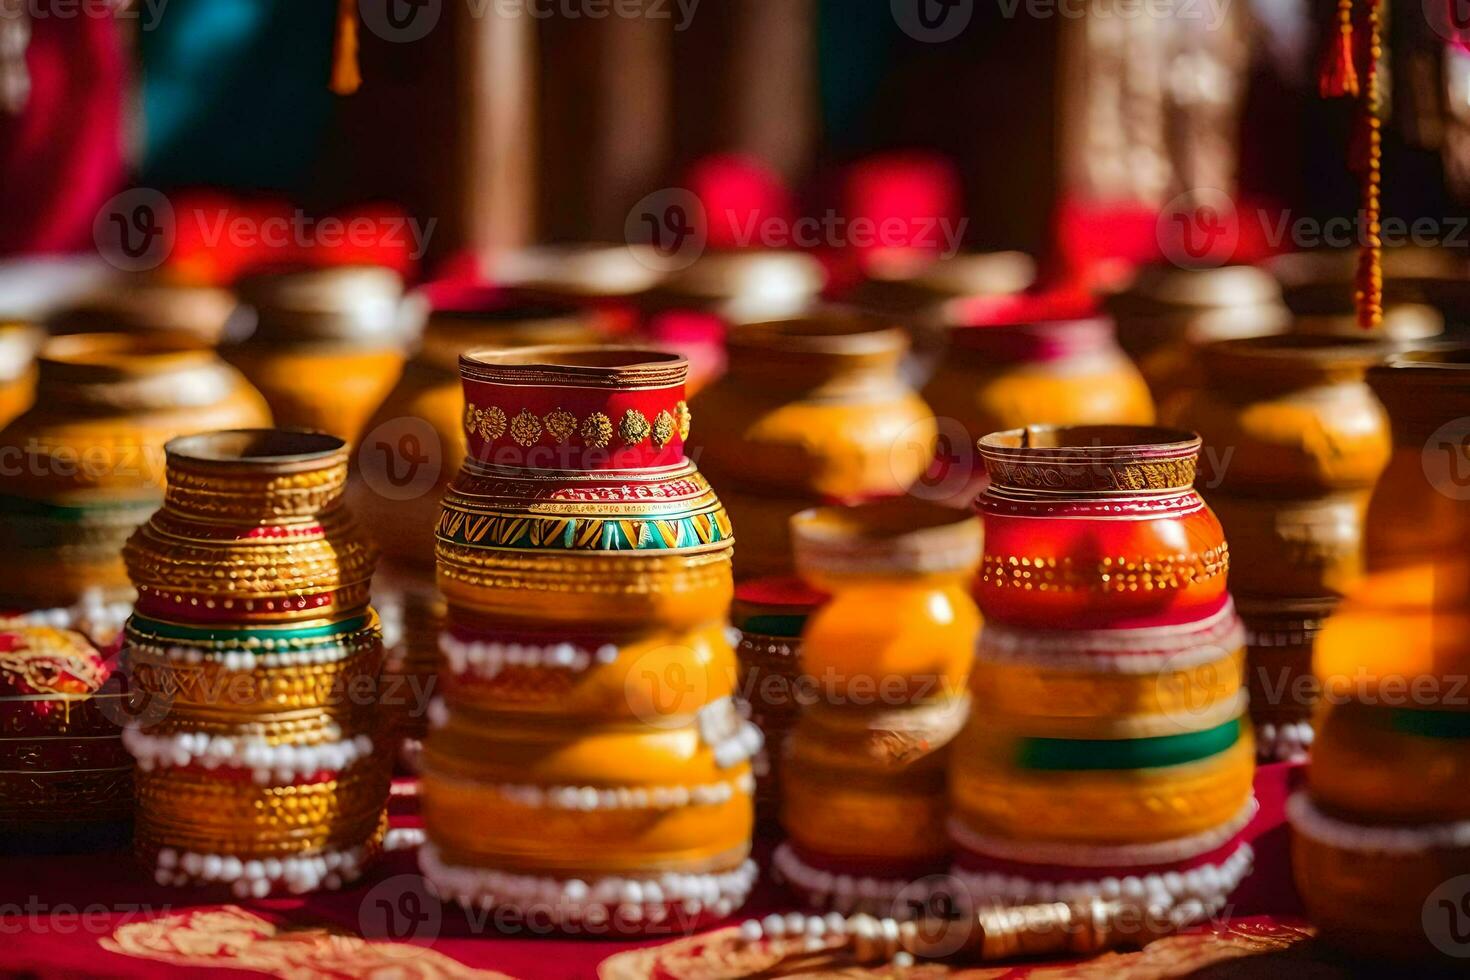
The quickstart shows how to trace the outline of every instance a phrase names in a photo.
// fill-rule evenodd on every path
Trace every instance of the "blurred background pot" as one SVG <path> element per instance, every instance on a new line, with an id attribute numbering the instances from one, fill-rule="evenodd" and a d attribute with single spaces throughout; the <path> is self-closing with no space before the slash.
<path id="1" fill-rule="evenodd" d="M 41 330 L 29 324 L 20 322 L 0 322 L 0 427 L 4 425 L 30 407 L 35 393 L 35 357 L 43 336 Z"/>

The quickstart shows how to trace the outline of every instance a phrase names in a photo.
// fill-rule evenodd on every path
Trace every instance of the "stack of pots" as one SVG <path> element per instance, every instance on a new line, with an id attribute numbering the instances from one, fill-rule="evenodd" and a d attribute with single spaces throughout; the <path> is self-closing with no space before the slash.
<path id="1" fill-rule="evenodd" d="M 792 567 L 789 522 L 795 513 L 824 504 L 846 504 L 903 494 L 920 479 L 933 457 L 937 429 L 931 410 L 899 374 L 909 341 L 903 329 L 850 312 L 832 310 L 792 319 L 740 325 L 728 338 L 729 372 L 693 402 L 702 427 L 697 445 L 700 466 L 721 489 L 722 496 L 745 541 L 736 558 L 736 574 L 740 579 L 789 573 Z"/>
<path id="2" fill-rule="evenodd" d="M 323 268 L 269 270 L 247 275 L 235 287 L 242 303 L 254 313 L 254 331 L 241 345 L 226 350 L 226 356 L 263 393 L 279 426 L 328 432 L 355 446 L 368 419 L 397 381 L 404 362 L 406 342 L 400 314 L 402 283 L 396 272 L 377 266 L 339 266 Z"/>
<path id="3" fill-rule="evenodd" d="M 985 619 L 970 686 L 974 709 L 950 756 L 951 832 L 961 892 L 976 904 L 1116 900 L 1177 926 L 1217 914 L 1252 864 L 1252 850 L 1243 835 L 1256 810 L 1253 795 L 1254 755 L 1243 681 L 1243 632 L 1225 587 L 1229 557 L 1221 526 L 1193 487 L 1200 439 L 1189 432 L 1139 427 L 1037 427 L 988 435 L 979 445 L 991 481 L 976 505 L 985 523 L 984 557 L 975 591 Z"/>
<path id="4" fill-rule="evenodd" d="M 821 508 L 799 514 L 792 523 L 801 575 L 831 597 L 807 620 L 802 637 L 802 669 L 813 691 L 786 743 L 781 769 L 781 822 L 787 838 L 774 853 L 773 866 L 810 908 L 909 917 L 905 897 L 928 898 L 926 889 L 948 866 L 946 767 L 952 744 L 971 706 L 965 686 L 981 621 L 968 588 L 980 559 L 980 521 L 962 511 L 905 498 L 845 508 Z"/>
<path id="5" fill-rule="evenodd" d="M 326 434 L 275 430 L 231 430 L 174 439 L 167 446 L 167 495 L 164 505 L 129 541 L 124 556 L 139 599 L 126 628 L 124 654 L 138 689 L 152 699 L 123 741 L 137 763 L 136 851 L 160 884 L 227 886 L 238 898 L 336 888 L 356 878 L 385 845 L 390 767 L 378 706 L 381 636 L 367 598 L 376 555 L 343 503 L 349 458 L 345 441 Z"/>
<path id="6" fill-rule="evenodd" d="M 439 690 L 424 751 L 421 802 L 427 837 L 419 864 L 440 895 L 470 906 L 543 916 L 556 925 L 627 931 L 690 929 L 735 911 L 750 893 L 757 870 L 750 856 L 754 783 L 748 761 L 760 748 L 760 730 L 741 720 L 734 705 L 735 655 L 727 636 L 733 537 L 723 506 L 684 450 L 692 419 L 685 398 L 686 361 L 673 354 L 618 347 L 535 347 L 509 351 L 473 351 L 461 357 L 468 456 L 445 496 L 437 534 L 438 582 L 448 605 Z"/>
<path id="7" fill-rule="evenodd" d="M 384 625 L 386 709 L 394 716 L 393 726 L 403 746 L 403 763 L 413 770 L 427 726 L 424 710 L 438 667 L 438 638 L 443 623 L 443 601 L 435 585 L 434 528 L 440 515 L 440 500 L 465 458 L 464 404 L 458 357 L 467 350 L 520 347 L 539 344 L 595 342 L 600 337 L 592 319 L 577 308 L 488 287 L 437 286 L 427 296 L 433 305 L 417 352 L 405 365 L 398 383 L 367 423 L 348 496 L 380 548 L 384 559 L 375 578 L 373 600 Z"/>
<path id="8" fill-rule="evenodd" d="M 1233 550 L 1231 587 L 1247 627 L 1252 714 L 1261 761 L 1302 760 L 1312 741 L 1311 716 L 1318 692 L 1310 674 L 1313 644 L 1325 620 L 1361 572 L 1362 522 L 1370 493 L 1389 456 L 1388 418 L 1364 379 L 1368 369 L 1386 355 L 1382 344 L 1364 339 L 1288 335 L 1227 341 L 1206 348 L 1203 356 L 1209 384 L 1176 403 L 1172 423 L 1201 432 L 1205 442 L 1200 488 L 1224 525 Z"/>
<path id="9" fill-rule="evenodd" d="M 1307 910 L 1325 938 L 1360 955 L 1439 960 L 1444 967 L 1467 954 L 1463 915 L 1470 873 L 1470 701 L 1470 523 L 1470 352 L 1462 349 L 1402 355 L 1369 371 L 1368 382 L 1386 407 L 1392 423 L 1393 453 L 1369 504 L 1365 535 L 1365 573 L 1318 638 L 1314 667 L 1324 692 L 1305 790 L 1289 801 L 1296 880 Z"/>

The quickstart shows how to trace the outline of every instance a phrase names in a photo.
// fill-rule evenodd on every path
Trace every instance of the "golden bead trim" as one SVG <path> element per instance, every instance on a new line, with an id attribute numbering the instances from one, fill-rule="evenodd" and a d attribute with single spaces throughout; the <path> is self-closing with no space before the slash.
<path id="1" fill-rule="evenodd" d="M 1060 592 L 1096 590 L 1111 593 L 1182 589 L 1226 574 L 1229 564 L 1228 546 L 1223 543 L 1197 554 L 1160 555 L 1149 558 L 1106 557 L 1094 562 L 1075 562 L 1069 557 L 1026 557 L 985 555 L 981 569 L 981 584 L 988 587 Z"/>

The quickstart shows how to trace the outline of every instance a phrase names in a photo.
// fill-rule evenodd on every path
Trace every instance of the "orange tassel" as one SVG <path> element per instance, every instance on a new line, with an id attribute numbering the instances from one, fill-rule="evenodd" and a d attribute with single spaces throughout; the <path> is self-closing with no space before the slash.
<path id="1" fill-rule="evenodd" d="M 358 90 L 362 82 L 359 64 L 358 49 L 359 45 L 356 0 L 339 0 L 331 82 L 329 87 L 334 94 L 349 95 Z"/>
<path id="2" fill-rule="evenodd" d="M 1338 0 L 1338 34 L 1326 48 L 1319 74 L 1319 90 L 1322 97 L 1333 98 L 1346 96 L 1357 97 L 1359 93 L 1359 83 L 1355 63 L 1354 38 L 1352 19 L 1352 0 Z"/>

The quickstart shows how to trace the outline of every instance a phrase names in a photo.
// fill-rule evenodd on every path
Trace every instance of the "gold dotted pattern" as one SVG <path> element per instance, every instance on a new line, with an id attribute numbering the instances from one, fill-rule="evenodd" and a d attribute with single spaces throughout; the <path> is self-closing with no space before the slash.
<path id="1" fill-rule="evenodd" d="M 1184 589 L 1196 582 L 1209 580 L 1225 573 L 1228 568 L 1228 547 L 1223 544 L 1196 554 L 1163 555 L 1143 559 L 1106 557 L 1094 563 L 1078 563 L 1069 558 L 1044 557 L 985 556 L 981 570 L 981 584 L 997 588 L 1015 588 L 1027 591 L 1082 591 L 1094 589 L 1110 593 L 1125 593 Z"/>
<path id="2" fill-rule="evenodd" d="M 582 437 L 587 446 L 598 449 L 606 448 L 610 444 L 613 434 L 611 421 L 604 413 L 596 412 L 589 416 L 582 425 L 581 430 Z"/>

